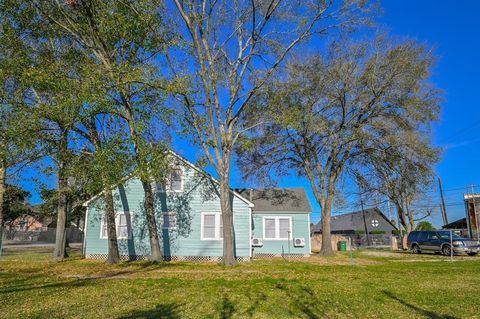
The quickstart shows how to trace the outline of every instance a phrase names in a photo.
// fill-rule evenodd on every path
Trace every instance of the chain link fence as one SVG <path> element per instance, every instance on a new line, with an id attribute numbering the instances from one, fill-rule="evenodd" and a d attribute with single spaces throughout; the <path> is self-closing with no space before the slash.
<path id="1" fill-rule="evenodd" d="M 400 241 L 400 237 L 389 234 L 353 234 L 345 236 L 350 238 L 352 244 L 352 248 L 356 249 L 365 248 L 391 248 L 392 244 L 392 237 L 396 237 L 398 242 Z"/>
<path id="2" fill-rule="evenodd" d="M 38 246 L 55 244 L 56 228 L 44 227 L 30 230 L 19 227 L 7 227 L 2 228 L 3 240 L 2 238 L 3 247 L 7 248 L 11 246 L 18 246 L 27 245 Z M 75 227 L 68 227 L 66 230 L 66 237 L 67 243 L 82 243 L 84 234 L 82 230 Z"/>

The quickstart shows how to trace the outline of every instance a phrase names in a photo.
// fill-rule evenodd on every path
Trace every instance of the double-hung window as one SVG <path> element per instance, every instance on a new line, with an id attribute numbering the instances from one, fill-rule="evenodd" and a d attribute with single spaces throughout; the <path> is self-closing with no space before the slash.
<path id="1" fill-rule="evenodd" d="M 291 217 L 263 217 L 263 238 L 266 240 L 290 240 L 292 233 L 292 226 Z"/>
<path id="2" fill-rule="evenodd" d="M 178 192 L 184 191 L 183 190 L 183 172 L 181 168 L 174 168 L 171 172 L 170 176 L 169 187 L 169 191 Z"/>
<path id="3" fill-rule="evenodd" d="M 223 240 L 223 223 L 222 216 L 220 212 L 205 212 L 201 214 L 201 240 Z"/>
<path id="4" fill-rule="evenodd" d="M 163 229 L 175 229 L 177 225 L 177 217 L 175 212 L 166 212 L 164 213 L 163 214 Z"/>
<path id="5" fill-rule="evenodd" d="M 183 170 L 179 167 L 175 167 L 171 169 L 170 173 L 165 180 L 161 181 L 157 181 L 155 184 L 155 188 L 157 192 L 182 192 L 184 187 L 184 181 Z"/>
<path id="6" fill-rule="evenodd" d="M 117 239 L 130 239 L 132 232 L 132 220 L 130 212 L 119 212 L 116 214 L 115 223 L 116 229 Z M 108 233 L 106 217 L 105 215 L 102 217 L 100 233 L 100 238 L 104 239 L 108 239 Z"/>

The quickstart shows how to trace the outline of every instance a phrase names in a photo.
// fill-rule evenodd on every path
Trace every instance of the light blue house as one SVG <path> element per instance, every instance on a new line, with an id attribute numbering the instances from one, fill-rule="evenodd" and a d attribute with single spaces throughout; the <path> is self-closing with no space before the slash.
<path id="1" fill-rule="evenodd" d="M 221 211 L 218 193 L 218 182 L 206 173 L 175 153 L 171 152 L 172 171 L 165 183 L 154 183 L 156 218 L 165 260 L 215 261 L 220 260 L 223 252 Z M 288 255 L 294 257 L 310 255 L 310 207 L 303 188 L 298 189 L 232 190 L 233 217 L 236 258 L 241 261 L 255 257 Z M 123 259 L 143 259 L 151 255 L 143 203 L 144 193 L 140 180 L 132 176 L 126 178 L 114 190 L 117 234 L 120 254 Z M 98 195 L 83 204 L 87 207 L 84 243 L 84 254 L 86 258 L 99 259 L 106 259 L 108 250 L 106 224 L 104 220 L 102 195 Z"/>

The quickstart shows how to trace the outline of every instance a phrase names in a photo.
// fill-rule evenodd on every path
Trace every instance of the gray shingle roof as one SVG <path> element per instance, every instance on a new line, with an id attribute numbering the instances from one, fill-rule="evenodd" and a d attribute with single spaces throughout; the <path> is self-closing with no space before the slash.
<path id="1" fill-rule="evenodd" d="M 304 189 L 302 188 L 281 188 L 259 189 L 250 189 L 237 189 L 236 191 L 241 195 L 252 202 L 254 205 L 253 211 L 291 212 L 310 212 L 312 211 Z"/>
<path id="2" fill-rule="evenodd" d="M 346 232 L 365 229 L 365 223 L 368 231 L 377 230 L 382 230 L 389 232 L 398 228 L 377 208 L 376 207 L 363 210 L 366 218 L 364 223 L 364 219 L 362 211 L 357 211 L 345 214 L 335 215 L 331 217 L 331 232 L 340 232 L 344 231 Z M 314 232 L 321 232 L 321 221 L 315 225 Z"/>

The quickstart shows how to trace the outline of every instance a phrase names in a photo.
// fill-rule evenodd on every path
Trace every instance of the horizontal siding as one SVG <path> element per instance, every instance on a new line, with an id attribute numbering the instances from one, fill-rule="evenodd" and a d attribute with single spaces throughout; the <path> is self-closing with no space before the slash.
<path id="1" fill-rule="evenodd" d="M 283 212 L 254 212 L 252 215 L 252 238 L 259 238 L 263 240 L 263 247 L 253 247 L 253 254 L 283 254 L 281 253 L 289 254 L 310 254 L 310 235 L 309 214 L 305 213 L 291 212 L 293 213 Z M 263 217 L 267 217 L 278 216 L 284 217 L 289 215 L 292 219 L 292 240 L 267 240 L 263 239 Z M 293 242 L 293 238 L 305 238 L 305 247 L 294 247 Z"/>
<path id="2" fill-rule="evenodd" d="M 222 256 L 223 250 L 223 241 L 202 241 L 200 237 L 200 221 L 202 212 L 221 212 L 219 198 L 212 182 L 192 168 L 184 166 L 184 192 L 172 193 L 155 193 L 155 209 L 157 217 L 157 223 L 163 251 L 165 256 Z M 142 184 L 136 177 L 128 180 L 114 191 L 115 207 L 117 211 L 130 211 L 132 216 L 133 234 L 131 240 L 119 239 L 120 255 L 150 255 L 150 247 L 143 205 L 144 194 Z M 107 239 L 100 239 L 100 225 L 103 212 L 103 206 L 102 197 L 89 204 L 88 213 L 86 240 L 86 254 L 104 254 L 108 252 Z M 249 212 L 248 204 L 233 196 L 233 202 L 236 256 L 241 257 L 248 257 L 250 253 Z M 171 212 L 177 212 L 177 228 L 168 230 L 162 228 L 162 212 Z"/>

